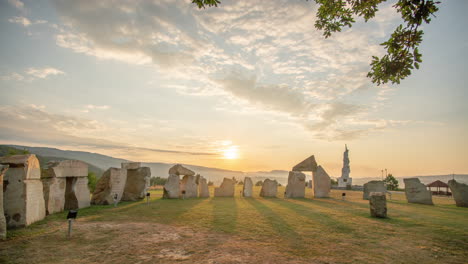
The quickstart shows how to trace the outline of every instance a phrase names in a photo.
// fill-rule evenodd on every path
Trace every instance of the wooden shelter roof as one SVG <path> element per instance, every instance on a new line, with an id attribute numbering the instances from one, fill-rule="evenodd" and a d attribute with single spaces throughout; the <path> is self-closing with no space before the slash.
<path id="1" fill-rule="evenodd" d="M 426 185 L 428 187 L 447 187 L 447 188 L 449 187 L 448 184 L 445 183 L 439 180 L 437 180 L 431 183 Z"/>

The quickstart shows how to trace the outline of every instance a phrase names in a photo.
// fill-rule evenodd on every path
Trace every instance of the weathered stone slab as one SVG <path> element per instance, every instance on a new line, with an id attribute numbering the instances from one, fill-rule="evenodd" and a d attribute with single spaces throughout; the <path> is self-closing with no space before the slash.
<path id="1" fill-rule="evenodd" d="M 455 180 L 449 180 L 448 183 L 449 187 L 451 190 L 454 199 L 456 203 L 456 206 L 461 207 L 468 207 L 468 185 L 463 183 L 460 183 Z"/>
<path id="2" fill-rule="evenodd" d="M 312 187 L 312 180 L 309 180 L 307 183 L 307 187 L 311 189 Z"/>
<path id="3" fill-rule="evenodd" d="M 318 166 L 316 171 L 313 172 L 313 178 L 312 182 L 313 184 L 313 194 L 315 198 L 320 198 L 329 197 L 329 195 L 331 187 L 331 181 L 329 176 L 324 169 L 320 166 Z"/>
<path id="4" fill-rule="evenodd" d="M 45 216 L 45 205 L 43 193 L 43 186 L 40 177 L 40 168 L 38 159 L 32 154 L 26 155 L 17 155 L 6 157 L 0 157 L 0 164 L 9 165 L 9 169 L 4 176 L 3 183 L 4 213 L 8 228 L 11 228 L 27 226 L 37 221 L 42 220 Z"/>
<path id="5" fill-rule="evenodd" d="M 217 197 L 232 197 L 234 196 L 235 188 L 235 183 L 232 179 L 226 178 L 224 178 L 222 183 L 220 186 L 220 187 L 215 188 L 214 192 L 214 196 Z"/>
<path id="6" fill-rule="evenodd" d="M 137 169 L 141 167 L 141 162 L 124 162 L 122 163 L 121 164 L 121 168 L 124 169 L 128 170 L 129 169 Z"/>
<path id="7" fill-rule="evenodd" d="M 285 193 L 285 197 L 288 198 L 304 198 L 305 196 L 305 181 L 306 177 L 303 173 L 296 171 L 290 171 L 289 174 L 288 179 L 288 183 L 286 187 Z"/>
<path id="8" fill-rule="evenodd" d="M 207 180 L 203 177 L 198 175 L 198 187 L 199 197 L 202 198 L 206 198 L 210 197 L 209 189 L 208 187 Z"/>
<path id="9" fill-rule="evenodd" d="M 179 198 L 180 192 L 180 185 L 179 187 L 180 176 L 175 174 L 171 174 L 173 175 L 169 175 L 168 179 L 163 189 L 163 198 L 170 199 L 175 199 Z"/>
<path id="10" fill-rule="evenodd" d="M 313 155 L 296 165 L 292 168 L 292 171 L 316 171 L 317 169 L 317 163 L 315 159 L 314 155 Z"/>
<path id="11" fill-rule="evenodd" d="M 196 176 L 186 175 L 185 175 L 180 182 L 180 192 L 181 192 L 180 196 L 184 198 L 197 198 L 198 196 L 198 185 L 196 182 Z"/>
<path id="12" fill-rule="evenodd" d="M 88 164 L 82 161 L 76 160 L 64 160 L 62 161 L 52 161 L 48 163 L 46 171 L 47 177 L 88 177 Z"/>
<path id="13" fill-rule="evenodd" d="M 371 192 L 369 195 L 370 213 L 372 217 L 382 218 L 386 218 L 387 216 L 387 212 L 386 197 L 385 192 Z"/>
<path id="14" fill-rule="evenodd" d="M 127 169 L 127 178 L 124 190 L 122 196 L 122 201 L 136 201 L 145 198 L 148 187 L 149 189 L 150 182 L 151 172 L 149 167 L 140 167 L 136 169 Z"/>
<path id="15" fill-rule="evenodd" d="M 1 240 L 5 240 L 6 238 L 7 230 L 7 226 L 5 217 L 4 213 L 3 196 L 3 181 L 4 175 L 8 169 L 9 167 L 9 165 L 0 165 L 0 238 Z"/>
<path id="16" fill-rule="evenodd" d="M 244 197 L 252 197 L 253 193 L 253 183 L 250 177 L 245 177 L 244 179 L 243 192 L 242 192 Z"/>
<path id="17" fill-rule="evenodd" d="M 45 203 L 46 215 L 51 214 L 58 212 L 62 212 L 64 210 L 65 200 L 65 195 L 66 179 L 64 178 L 50 177 L 48 178 L 43 178 L 42 180 L 43 186 L 43 190 Z"/>
<path id="18" fill-rule="evenodd" d="M 189 169 L 188 169 L 183 166 L 179 164 L 177 164 L 175 165 L 169 169 L 169 175 L 175 174 L 176 175 L 183 175 L 194 176 L 195 174 L 196 173 Z"/>
<path id="19" fill-rule="evenodd" d="M 114 203 L 114 195 L 118 194 L 117 195 L 117 201 L 120 201 L 125 187 L 126 179 L 126 174 L 121 173 L 122 169 L 118 168 L 110 168 L 105 171 L 97 183 L 91 199 L 91 204 L 98 205 L 108 205 Z"/>
<path id="20" fill-rule="evenodd" d="M 260 194 L 261 197 L 276 197 L 278 184 L 276 180 L 265 179 L 263 182 Z"/>
<path id="21" fill-rule="evenodd" d="M 364 184 L 363 193 L 363 199 L 365 200 L 369 200 L 369 196 L 371 192 L 381 192 L 386 193 L 386 189 L 383 181 L 370 181 Z"/>
<path id="22" fill-rule="evenodd" d="M 433 205 L 432 196 L 431 191 L 427 190 L 425 185 L 421 183 L 419 179 L 417 178 L 406 178 L 405 180 L 404 178 L 405 188 L 405 192 L 408 203 L 415 203 L 422 204 Z"/>

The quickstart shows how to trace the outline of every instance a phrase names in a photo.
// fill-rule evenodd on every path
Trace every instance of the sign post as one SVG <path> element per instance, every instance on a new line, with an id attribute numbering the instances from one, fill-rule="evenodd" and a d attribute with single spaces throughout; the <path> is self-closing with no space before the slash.
<path id="1" fill-rule="evenodd" d="M 150 192 L 147 192 L 146 195 L 147 205 L 149 205 L 149 204 L 150 194 L 151 196 Z"/>
<path id="2" fill-rule="evenodd" d="M 68 215 L 67 213 L 68 227 L 68 232 L 67 237 L 70 238 L 71 238 L 72 226 L 73 221 L 76 219 L 77 215 L 77 210 L 69 210 Z"/>

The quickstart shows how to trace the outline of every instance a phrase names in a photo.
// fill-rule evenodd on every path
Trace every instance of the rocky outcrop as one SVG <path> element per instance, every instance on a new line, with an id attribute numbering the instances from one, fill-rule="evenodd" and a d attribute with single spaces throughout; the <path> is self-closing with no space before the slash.
<path id="1" fill-rule="evenodd" d="M 250 177 L 246 177 L 244 178 L 243 193 L 242 191 L 243 197 L 252 197 L 253 193 L 253 183 Z"/>
<path id="2" fill-rule="evenodd" d="M 315 198 L 320 198 L 329 197 L 329 195 L 331 187 L 331 181 L 329 176 L 324 169 L 320 166 L 318 166 L 316 171 L 313 172 L 312 182 L 313 184 L 313 194 Z"/>
<path id="3" fill-rule="evenodd" d="M 207 182 L 207 180 L 203 177 L 199 175 L 198 176 L 198 181 L 197 179 L 198 185 L 198 189 L 199 197 L 202 198 L 209 198 L 210 196 L 209 190 Z"/>
<path id="4" fill-rule="evenodd" d="M 276 197 L 278 184 L 276 180 L 265 179 L 262 185 L 261 191 L 260 194 L 261 197 Z"/>
<path id="5" fill-rule="evenodd" d="M 41 174 L 39 162 L 35 155 L 29 154 L 27 155 L 16 155 L 5 157 L 0 157 L 0 164 L 9 165 L 9 169 L 5 173 L 3 181 L 3 192 L 4 213 L 8 228 L 11 228 L 27 226 L 37 221 L 44 219 L 45 215 L 45 206 L 42 181 L 40 180 Z"/>
<path id="6" fill-rule="evenodd" d="M 188 169 L 183 166 L 179 164 L 177 164 L 175 165 L 169 169 L 169 175 L 181 175 L 194 176 L 195 174 L 196 173 L 189 169 Z"/>
<path id="7" fill-rule="evenodd" d="M 140 200 L 145 198 L 147 190 L 149 187 L 149 183 L 151 175 L 150 167 L 140 167 L 135 169 L 127 169 L 127 177 L 125 187 L 122 196 L 122 201 L 135 201 Z"/>
<path id="8" fill-rule="evenodd" d="M 3 196 L 3 181 L 4 175 L 8 169 L 9 167 L 9 165 L 0 165 L 0 240 L 4 240 L 6 239 L 7 229 L 6 221 L 4 213 Z"/>
<path id="9" fill-rule="evenodd" d="M 387 212 L 386 197 L 385 192 L 371 192 L 369 195 L 370 213 L 372 217 L 382 218 L 386 218 L 387 216 Z"/>
<path id="10" fill-rule="evenodd" d="M 363 187 L 363 199 L 365 200 L 369 200 L 369 196 L 371 192 L 381 192 L 386 193 L 386 189 L 383 181 L 370 181 L 366 183 L 365 183 Z"/>
<path id="11" fill-rule="evenodd" d="M 448 183 L 449 187 L 451 190 L 454 199 L 457 207 L 468 207 L 468 185 L 463 183 L 460 183 L 455 180 L 449 180 Z"/>
<path id="12" fill-rule="evenodd" d="M 405 192 L 408 203 L 415 203 L 422 204 L 433 205 L 432 196 L 431 191 L 427 190 L 425 185 L 421 183 L 419 179 L 417 178 L 406 178 L 408 179 L 404 179 L 405 187 Z"/>
<path id="13" fill-rule="evenodd" d="M 306 177 L 303 173 L 296 171 L 291 171 L 289 172 L 288 181 L 288 185 L 287 183 L 285 194 L 285 198 L 304 198 L 305 196 L 305 181 Z"/>
<path id="14" fill-rule="evenodd" d="M 169 175 L 168 179 L 163 189 L 163 198 L 168 199 L 175 199 L 179 198 L 180 192 L 180 186 L 179 182 L 180 180 L 180 176 L 175 174 L 171 174 L 173 175 Z"/>
<path id="15" fill-rule="evenodd" d="M 220 186 L 220 187 L 215 188 L 214 192 L 214 196 L 217 197 L 232 197 L 234 196 L 235 188 L 235 181 L 231 179 L 227 178 L 224 178 L 222 183 Z"/>
<path id="16" fill-rule="evenodd" d="M 179 196 L 186 198 L 197 198 L 198 196 L 198 185 L 196 181 L 196 176 L 185 175 L 180 182 L 180 189 L 181 195 Z"/>
<path id="17" fill-rule="evenodd" d="M 98 205 L 108 205 L 114 203 L 114 197 L 116 196 L 118 201 L 120 201 L 125 187 L 126 179 L 126 173 L 122 174 L 120 168 L 110 168 L 106 170 L 96 184 L 96 186 L 91 199 L 91 204 Z"/>

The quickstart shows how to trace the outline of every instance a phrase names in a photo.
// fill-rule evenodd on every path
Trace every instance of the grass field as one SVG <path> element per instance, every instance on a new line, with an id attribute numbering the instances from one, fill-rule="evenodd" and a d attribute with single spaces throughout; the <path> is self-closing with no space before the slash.
<path id="1" fill-rule="evenodd" d="M 0 263 L 225 263 L 448 263 L 468 263 L 468 208 L 457 208 L 451 198 L 434 197 L 435 206 L 408 204 L 403 193 L 394 195 L 388 203 L 388 219 L 370 218 L 368 201 L 362 200 L 362 192 L 348 191 L 345 202 L 341 200 L 341 191 L 332 191 L 331 198 L 315 199 L 283 199 L 281 194 L 279 198 L 239 198 L 240 187 L 235 198 L 220 198 L 173 200 L 162 200 L 162 190 L 153 190 L 149 206 L 144 201 L 120 203 L 116 209 L 112 206 L 94 206 L 80 210 L 71 239 L 66 238 L 66 212 L 52 215 L 26 228 L 10 231 L 8 240 L 0 243 Z M 280 187 L 279 194 L 284 193 L 284 187 Z M 253 193 L 260 193 L 257 186 Z"/>

